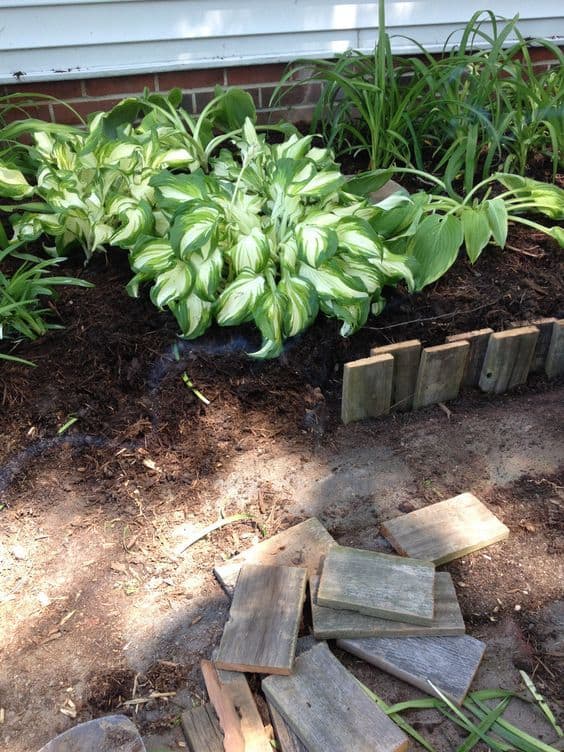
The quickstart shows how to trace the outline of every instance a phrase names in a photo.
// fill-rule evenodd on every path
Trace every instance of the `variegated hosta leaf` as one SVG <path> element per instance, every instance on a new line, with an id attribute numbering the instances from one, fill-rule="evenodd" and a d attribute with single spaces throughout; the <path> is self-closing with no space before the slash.
<path id="1" fill-rule="evenodd" d="M 51 161 L 53 157 L 53 152 L 55 144 L 55 140 L 53 136 L 44 131 L 34 132 L 33 136 L 35 143 L 35 150 L 41 158 L 47 161 Z"/>
<path id="2" fill-rule="evenodd" d="M 174 266 L 158 275 L 152 288 L 150 294 L 151 299 L 155 306 L 162 308 L 171 302 L 187 296 L 192 285 L 192 276 L 188 265 L 182 261 L 178 261 Z"/>
<path id="3" fill-rule="evenodd" d="M 220 218 L 220 212 L 215 206 L 198 202 L 192 202 L 188 207 L 182 207 L 173 219 L 170 231 L 170 240 L 173 247 L 182 258 L 188 258 L 189 252 L 202 247 L 209 241 Z"/>
<path id="4" fill-rule="evenodd" d="M 319 307 L 316 291 L 308 281 L 294 276 L 286 276 L 279 282 L 278 289 L 285 299 L 285 308 L 283 318 L 283 331 L 285 337 L 292 337 L 304 330 L 314 321 L 318 313 Z"/>
<path id="5" fill-rule="evenodd" d="M 34 188 L 27 181 L 21 170 L 7 168 L 0 165 L 0 196 L 11 198 L 20 199 L 30 195 L 34 192 Z"/>
<path id="6" fill-rule="evenodd" d="M 323 171 L 312 175 L 309 179 L 298 183 L 293 183 L 288 190 L 289 194 L 301 197 L 313 197 L 319 199 L 327 195 L 338 191 L 345 181 L 344 176 L 338 171 Z"/>
<path id="7" fill-rule="evenodd" d="M 196 168 L 197 162 L 193 155 L 188 149 L 181 147 L 177 148 L 169 149 L 166 151 L 157 153 L 157 154 L 150 162 L 151 167 L 155 169 L 160 169 L 168 167 L 168 166 L 179 167 L 183 166 L 189 169 L 193 167 Z"/>
<path id="8" fill-rule="evenodd" d="M 134 141 L 112 141 L 103 145 L 97 152 L 97 160 L 100 167 L 112 165 L 113 166 L 121 166 L 124 171 L 128 171 L 135 165 L 137 160 L 131 158 L 140 152 L 140 145 Z"/>
<path id="9" fill-rule="evenodd" d="M 305 223 L 310 226 L 327 227 L 335 228 L 341 220 L 333 211 L 308 211 L 306 216 Z"/>
<path id="10" fill-rule="evenodd" d="M 167 216 L 163 212 L 159 211 L 153 211 L 154 228 L 154 232 L 157 237 L 165 237 L 169 231 L 170 227 L 170 222 Z"/>
<path id="11" fill-rule="evenodd" d="M 254 314 L 257 302 L 265 289 L 265 278 L 250 271 L 244 271 L 224 289 L 217 302 L 216 313 L 217 323 L 221 326 L 237 325 L 252 319 Z"/>
<path id="12" fill-rule="evenodd" d="M 354 254 L 366 258 L 381 257 L 384 249 L 382 241 L 367 222 L 361 219 L 354 217 L 343 219 L 338 225 L 336 229 L 339 242 L 339 247 L 344 250 L 349 254 Z"/>
<path id="13" fill-rule="evenodd" d="M 126 207 L 125 202 L 121 202 L 121 209 L 117 209 L 117 213 L 123 226 L 113 234 L 110 240 L 111 243 L 120 247 L 127 249 L 131 248 L 137 241 L 140 236 L 150 234 L 153 226 L 153 215 L 151 207 L 147 201 L 139 201 L 133 206 Z"/>
<path id="14" fill-rule="evenodd" d="M 89 248 L 86 250 L 92 253 L 99 249 L 102 249 L 105 245 L 110 243 L 111 238 L 114 232 L 114 228 L 112 226 L 102 222 L 96 222 L 93 227 L 93 234 L 92 232 Z M 88 238 L 87 234 L 85 232 L 85 240 Z"/>
<path id="15" fill-rule="evenodd" d="M 142 239 L 137 243 L 130 256 L 130 264 L 134 272 L 148 273 L 157 274 L 168 269 L 176 261 L 173 247 L 165 240 L 160 240 L 151 238 L 147 240 Z"/>
<path id="16" fill-rule="evenodd" d="M 372 264 L 385 276 L 387 284 L 394 283 L 403 278 L 406 282 L 410 293 L 415 289 L 414 272 L 414 268 L 416 268 L 416 262 L 413 258 L 392 253 L 385 251 L 382 258 L 374 258 L 370 259 L 370 263 Z"/>
<path id="17" fill-rule="evenodd" d="M 157 204 L 160 209 L 174 209 L 181 203 L 192 201 L 196 199 L 204 199 L 207 195 L 207 191 L 205 179 L 203 173 L 199 172 L 192 173 L 191 175 L 175 175 L 166 171 L 162 171 L 151 178 L 150 185 L 157 189 Z"/>
<path id="18" fill-rule="evenodd" d="M 202 299 L 197 294 L 193 293 L 174 302 L 169 303 L 169 307 L 176 319 L 182 332 L 182 336 L 188 339 L 193 339 L 198 337 L 205 332 L 211 323 L 213 307 L 211 303 Z"/>
<path id="19" fill-rule="evenodd" d="M 298 262 L 298 254 L 297 243 L 294 237 L 290 237 L 279 245 L 279 261 L 282 272 L 286 272 L 290 274 L 294 274 L 296 270 Z"/>
<path id="20" fill-rule="evenodd" d="M 317 292 L 320 299 L 334 299 L 342 301 L 346 303 L 364 300 L 369 297 L 365 291 L 361 289 L 359 283 L 341 271 L 337 265 L 330 260 L 318 268 L 314 268 L 304 263 L 300 263 L 298 272 L 300 277 L 310 282 Z"/>
<path id="21" fill-rule="evenodd" d="M 309 150 L 313 136 L 308 136 L 300 138 L 297 134 L 292 134 L 287 140 L 280 144 L 275 145 L 271 147 L 272 155 L 275 160 L 284 158 L 299 159 L 303 158 L 310 151 L 317 151 L 315 150 Z M 319 151 L 327 151 L 325 150 L 316 150 Z"/>
<path id="22" fill-rule="evenodd" d="M 24 214 L 13 223 L 13 240 L 26 240 L 30 241 L 39 237 L 44 231 L 42 222 L 38 215 L 28 214 Z"/>
<path id="23" fill-rule="evenodd" d="M 346 254 L 341 254 L 334 260 L 344 274 L 353 279 L 357 282 L 359 286 L 371 295 L 380 290 L 385 283 L 387 277 L 377 269 L 369 260 L 359 257 Z"/>
<path id="24" fill-rule="evenodd" d="M 223 266 L 223 256 L 220 250 L 216 248 L 209 253 L 203 254 L 199 251 L 192 252 L 189 256 L 189 262 L 193 270 L 194 282 L 194 290 L 199 296 L 205 300 L 213 301 L 216 292 L 221 282 Z"/>
<path id="25" fill-rule="evenodd" d="M 259 298 L 254 316 L 255 322 L 261 333 L 263 338 L 261 349 L 251 354 L 251 357 L 260 358 L 273 358 L 278 356 L 282 352 L 283 346 L 282 327 L 285 308 L 285 300 L 283 295 L 275 289 L 273 290 L 269 289 Z"/>
<path id="26" fill-rule="evenodd" d="M 334 159 L 334 154 L 331 149 L 324 148 L 312 147 L 305 155 L 306 158 L 313 161 L 319 169 L 325 169 L 335 166 Z"/>
<path id="27" fill-rule="evenodd" d="M 317 268 L 320 264 L 333 256 L 337 249 L 338 240 L 335 231 L 330 228 L 305 224 L 306 223 L 298 224 L 295 230 L 299 257 L 308 264 Z"/>
<path id="28" fill-rule="evenodd" d="M 241 236 L 236 244 L 230 252 L 234 270 L 237 275 L 244 270 L 249 270 L 253 272 L 259 272 L 265 267 L 270 255 L 270 247 L 268 239 L 264 233 L 258 228 L 253 228 L 249 234 Z"/>
<path id="29" fill-rule="evenodd" d="M 228 215 L 231 223 L 236 224 L 239 231 L 244 234 L 252 233 L 253 229 L 262 227 L 259 215 L 264 203 L 264 199 L 260 196 L 256 195 L 238 194 L 235 200 L 228 200 L 218 199 L 218 203 L 225 207 L 225 211 Z"/>
<path id="30" fill-rule="evenodd" d="M 358 330 L 365 324 L 370 312 L 370 299 L 368 298 L 353 304 L 345 305 L 333 300 L 327 301 L 321 301 L 321 308 L 327 315 L 341 320 L 343 324 L 340 330 L 341 336 L 345 337 L 349 336 Z"/>

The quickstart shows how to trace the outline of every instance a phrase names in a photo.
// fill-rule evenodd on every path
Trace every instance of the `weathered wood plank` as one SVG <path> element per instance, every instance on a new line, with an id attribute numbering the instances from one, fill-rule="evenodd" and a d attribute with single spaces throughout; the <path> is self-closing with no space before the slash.
<path id="1" fill-rule="evenodd" d="M 338 640 L 337 645 L 347 651 L 432 695 L 439 696 L 428 683 L 430 681 L 456 704 L 461 705 L 479 666 L 486 647 L 484 643 L 472 637 L 466 635 L 462 636 L 422 637 L 404 637 L 398 638 L 386 637 Z"/>
<path id="2" fill-rule="evenodd" d="M 384 636 L 415 636 L 460 635 L 465 633 L 465 625 L 451 577 L 448 572 L 435 572 L 435 608 L 433 622 L 427 626 L 393 621 L 361 614 L 350 610 L 329 608 L 321 606 L 317 603 L 317 590 L 319 577 L 311 577 L 310 582 L 310 599 L 314 634 L 317 639 L 354 638 Z"/>
<path id="3" fill-rule="evenodd" d="M 241 566 L 246 563 L 282 566 L 298 566 L 308 569 L 308 575 L 320 574 L 322 561 L 329 547 L 336 542 L 317 518 L 312 517 L 238 554 L 223 564 L 214 567 L 214 573 L 228 594 L 232 595 Z"/>
<path id="4" fill-rule="evenodd" d="M 480 501 L 472 493 L 464 493 L 441 502 L 436 503 L 385 522 L 382 528 L 382 533 L 391 543 L 398 552 L 406 556 L 419 558 L 434 562 L 437 566 L 507 538 L 510 530 Z"/>
<path id="5" fill-rule="evenodd" d="M 272 752 L 272 748 L 247 681 L 243 674 L 230 674 L 228 680 L 224 677 L 224 672 L 220 676 L 215 666 L 210 661 L 202 660 L 201 669 L 209 697 L 218 717 L 220 726 L 224 734 L 223 743 L 225 752 Z"/>
<path id="6" fill-rule="evenodd" d="M 372 417 L 377 417 L 387 414 L 390 408 L 392 391 L 394 359 L 392 355 L 378 355 L 344 364 L 343 376 L 341 417 L 344 424 Z"/>
<path id="7" fill-rule="evenodd" d="M 371 349 L 370 355 L 375 356 L 383 354 L 390 354 L 394 357 L 393 372 L 392 403 L 392 410 L 406 411 L 412 408 L 419 366 L 421 351 L 421 342 L 415 339 Z"/>
<path id="8" fill-rule="evenodd" d="M 269 702 L 282 715 L 309 752 L 405 752 L 408 748 L 408 740 L 401 730 L 369 699 L 356 680 L 333 655 L 325 643 L 321 643 L 296 657 L 295 672 L 290 676 L 271 676 L 262 680 L 262 688 Z"/>
<path id="9" fill-rule="evenodd" d="M 459 341 L 426 348 L 422 351 L 413 404 L 414 410 L 440 402 L 445 402 L 455 398 L 459 392 L 469 348 L 468 341 Z"/>
<path id="10" fill-rule="evenodd" d="M 184 735 L 188 743 L 190 752 L 223 752 L 224 748 L 223 743 L 223 735 L 219 726 L 219 722 L 211 704 L 206 702 L 206 704 L 196 707 L 182 713 L 181 719 L 181 723 Z"/>
<path id="11" fill-rule="evenodd" d="M 282 752 L 309 752 L 305 746 L 287 723 L 283 717 L 272 704 L 269 704 L 269 709 L 276 737 Z"/>
<path id="12" fill-rule="evenodd" d="M 308 572 L 302 568 L 244 564 L 241 569 L 234 593 L 229 615 L 215 660 L 216 667 L 228 670 L 275 674 L 290 674 L 293 665 L 298 631 L 301 618 Z"/>
<path id="13" fill-rule="evenodd" d="M 551 338 L 545 364 L 545 372 L 549 378 L 554 378 L 564 372 L 564 318 L 555 322 L 553 326 Z"/>
<path id="14" fill-rule="evenodd" d="M 430 562 L 335 545 L 328 552 L 320 579 L 317 598 L 319 605 L 350 610 L 391 620 L 421 624 L 432 624 L 434 616 L 434 592 L 435 572 L 434 565 Z"/>
<path id="15" fill-rule="evenodd" d="M 460 334 L 452 335 L 446 338 L 447 343 L 462 341 L 466 341 L 470 344 L 462 379 L 462 385 L 472 387 L 478 386 L 482 368 L 490 335 L 494 332 L 492 328 L 485 328 Z"/>
<path id="16" fill-rule="evenodd" d="M 479 385 L 483 391 L 498 394 L 526 382 L 532 361 L 539 333 L 538 327 L 529 326 L 492 334 L 489 340 L 480 378 Z"/>
<path id="17" fill-rule="evenodd" d="M 556 321 L 556 317 L 546 317 L 527 322 L 521 322 L 509 325 L 510 328 L 521 328 L 525 326 L 535 326 L 539 331 L 539 333 L 530 367 L 529 373 L 543 373 L 553 330 L 553 326 Z"/>

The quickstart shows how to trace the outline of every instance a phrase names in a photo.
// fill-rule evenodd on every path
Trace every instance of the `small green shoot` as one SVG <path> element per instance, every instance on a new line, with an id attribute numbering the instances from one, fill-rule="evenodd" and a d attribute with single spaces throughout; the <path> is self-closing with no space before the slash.
<path id="1" fill-rule="evenodd" d="M 75 416 L 70 416 L 63 425 L 59 427 L 57 431 L 57 435 L 62 435 L 73 425 L 79 420 L 79 418 Z"/>
<path id="2" fill-rule="evenodd" d="M 193 392 L 195 396 L 207 406 L 210 405 L 210 401 L 195 387 L 193 383 L 188 376 L 185 371 L 182 375 L 182 379 L 188 388 Z"/>
<path id="3" fill-rule="evenodd" d="M 521 670 L 520 674 L 525 685 L 537 703 L 539 707 L 555 731 L 558 737 L 562 738 L 564 734 L 561 727 L 557 723 L 556 719 L 552 711 L 548 705 L 545 699 L 538 690 L 532 680 L 525 671 Z"/>

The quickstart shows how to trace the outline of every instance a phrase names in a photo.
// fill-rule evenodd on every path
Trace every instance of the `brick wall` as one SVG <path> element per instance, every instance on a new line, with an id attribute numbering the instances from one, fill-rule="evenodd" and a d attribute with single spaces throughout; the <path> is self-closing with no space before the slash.
<path id="1" fill-rule="evenodd" d="M 0 87 L 0 94 L 32 92 L 51 96 L 65 101 L 83 118 L 96 111 L 109 109 L 126 96 L 141 94 L 145 86 L 151 90 L 164 93 L 175 87 L 181 88 L 184 93 L 184 106 L 189 113 L 199 113 L 213 96 L 214 86 L 238 86 L 247 90 L 253 98 L 257 109 L 259 122 L 276 122 L 282 118 L 288 119 L 294 122 L 310 120 L 314 104 L 318 101 L 320 89 L 318 84 L 304 85 L 289 91 L 283 100 L 284 106 L 270 107 L 271 97 L 286 68 L 285 64 L 259 65 L 193 70 L 116 77 L 58 81 L 39 83 L 16 83 Z M 13 109 L 7 116 L 8 120 L 29 116 L 60 123 L 76 123 L 81 122 L 72 111 L 59 102 L 36 102 L 25 104 L 25 100 L 21 102 L 26 111 Z M 550 52 L 543 47 L 530 47 L 530 54 L 536 65 L 546 67 L 554 64 L 555 59 Z"/>
<path id="2" fill-rule="evenodd" d="M 83 118 L 96 111 L 109 109 L 126 96 L 141 94 L 144 88 L 165 93 L 176 86 L 184 92 L 183 105 L 190 114 L 200 112 L 213 96 L 215 86 L 236 86 L 246 89 L 253 97 L 260 122 L 276 122 L 283 117 L 293 121 L 310 120 L 313 106 L 319 97 L 319 84 L 305 85 L 288 92 L 284 100 L 284 107 L 270 107 L 270 99 L 286 68 L 284 64 L 261 65 L 158 73 L 117 77 L 35 83 L 18 83 L 0 88 L 0 93 L 37 93 L 51 96 L 65 101 Z M 81 122 L 72 111 L 62 103 L 45 101 L 29 105 L 21 102 L 29 116 L 60 123 L 76 123 Z M 13 110 L 8 119 L 22 118 L 25 114 L 20 110 Z"/>

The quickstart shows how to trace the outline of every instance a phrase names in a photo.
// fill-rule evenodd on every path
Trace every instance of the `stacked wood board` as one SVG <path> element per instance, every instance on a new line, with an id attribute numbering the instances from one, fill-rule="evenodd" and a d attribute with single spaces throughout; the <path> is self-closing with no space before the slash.
<path id="1" fill-rule="evenodd" d="M 213 660 L 202 660 L 201 668 L 210 702 L 183 713 L 182 725 L 191 752 L 265 752 L 272 749 L 273 735 L 281 752 L 402 752 L 408 749 L 408 737 L 372 700 L 324 640 L 336 638 L 338 647 L 430 694 L 445 695 L 458 706 L 463 702 L 487 646 L 467 634 L 451 577 L 447 572 L 435 572 L 436 565 L 505 538 L 509 531 L 473 494 L 463 494 L 387 522 L 383 530 L 400 556 L 339 546 L 317 519 L 308 520 L 256 546 L 216 569 L 218 577 L 232 598 L 230 614 Z M 307 581 L 309 582 L 313 636 L 298 639 Z M 260 712 L 246 674 L 259 674 L 264 698 Z"/>
<path id="2" fill-rule="evenodd" d="M 484 392 L 499 394 L 526 383 L 530 373 L 544 372 L 549 379 L 564 374 L 564 319 L 543 318 L 526 325 L 515 325 L 505 331 L 497 332 L 487 328 L 449 336 L 444 344 L 423 348 L 418 339 L 373 348 L 368 358 L 346 363 L 344 367 L 341 416 L 344 423 L 385 415 L 392 410 L 401 411 L 416 409 L 451 400 L 457 397 L 461 387 L 478 387 Z"/>

